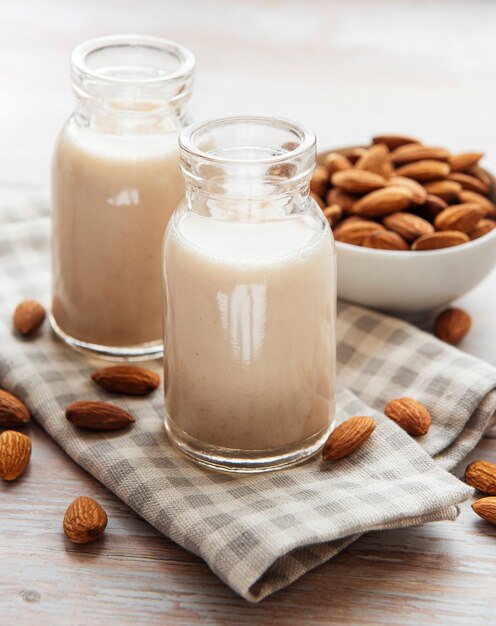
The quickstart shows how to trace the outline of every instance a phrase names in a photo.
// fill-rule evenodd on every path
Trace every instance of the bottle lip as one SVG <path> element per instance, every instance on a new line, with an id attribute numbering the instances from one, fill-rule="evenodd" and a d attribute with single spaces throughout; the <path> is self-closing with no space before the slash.
<path id="1" fill-rule="evenodd" d="M 212 119 L 191 124 L 180 133 L 179 140 L 180 149 L 192 156 L 213 163 L 221 164 L 260 165 L 271 165 L 296 159 L 302 155 L 311 151 L 315 152 L 316 140 L 315 133 L 308 127 L 287 118 L 257 115 L 239 115 Z M 241 158 L 225 157 L 202 150 L 195 141 L 198 135 L 204 131 L 234 124 L 247 124 L 273 126 L 278 125 L 292 133 L 299 140 L 296 146 L 279 154 L 252 158 Z"/>
<path id="2" fill-rule="evenodd" d="M 155 85 L 175 81 L 179 79 L 186 79 L 193 74 L 196 62 L 193 53 L 185 47 L 173 41 L 158 37 L 134 34 L 104 36 L 86 41 L 76 47 L 73 51 L 71 57 L 72 70 L 77 74 L 90 78 L 101 83 L 120 85 L 134 84 L 139 85 Z M 105 48 L 117 47 L 120 46 L 138 46 L 152 48 L 166 52 L 175 56 L 179 60 L 177 69 L 159 76 L 128 78 L 103 74 L 101 70 L 90 67 L 87 62 L 89 55 Z"/>

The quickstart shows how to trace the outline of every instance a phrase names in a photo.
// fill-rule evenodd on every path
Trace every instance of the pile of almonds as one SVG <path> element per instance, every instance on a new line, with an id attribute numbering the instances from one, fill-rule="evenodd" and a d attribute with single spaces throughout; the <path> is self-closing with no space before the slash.
<path id="1" fill-rule="evenodd" d="M 496 207 L 490 198 L 492 191 L 492 179 L 478 164 L 483 155 L 479 152 L 452 154 L 444 148 L 426 146 L 413 137 L 394 135 L 381 135 L 373 138 L 373 144 L 367 148 L 351 148 L 327 154 L 323 164 L 316 167 L 311 183 L 311 193 L 321 207 L 333 230 L 335 239 L 344 243 L 384 250 L 431 250 L 459 245 L 481 237 L 496 228 Z"/>

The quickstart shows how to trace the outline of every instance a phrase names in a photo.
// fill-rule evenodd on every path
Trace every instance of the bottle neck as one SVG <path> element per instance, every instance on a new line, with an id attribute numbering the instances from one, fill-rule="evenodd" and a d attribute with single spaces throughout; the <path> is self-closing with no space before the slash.
<path id="1" fill-rule="evenodd" d="M 309 184 L 315 161 L 315 136 L 310 130 L 286 120 L 258 116 L 239 116 L 219 119 L 191 125 L 181 133 L 179 140 L 181 168 L 185 179 L 187 209 L 223 219 L 254 221 L 273 219 L 308 210 Z"/>
<path id="2" fill-rule="evenodd" d="M 309 193 L 309 178 L 282 182 L 271 178 L 248 179 L 237 177 L 226 180 L 222 183 L 196 179 L 185 175 L 185 204 L 186 210 L 217 219 L 235 221 L 257 222 L 278 219 L 292 215 L 306 212 L 311 201 Z"/>
<path id="3" fill-rule="evenodd" d="M 71 80 L 76 99 L 76 121 L 99 132 L 122 134 L 164 132 L 183 128 L 187 121 L 185 106 L 192 90 L 194 71 L 194 57 L 188 50 L 176 43 L 152 37 L 129 35 L 123 35 L 92 40 L 81 45 L 74 50 L 71 60 Z"/>
<path id="4" fill-rule="evenodd" d="M 165 105 L 151 102 L 136 102 L 130 106 L 130 102 L 124 105 L 118 101 L 102 103 L 78 98 L 76 101 L 75 116 L 79 125 L 90 128 L 96 132 L 111 134 L 146 134 L 179 131 L 190 123 L 185 102 L 182 107 Z"/>

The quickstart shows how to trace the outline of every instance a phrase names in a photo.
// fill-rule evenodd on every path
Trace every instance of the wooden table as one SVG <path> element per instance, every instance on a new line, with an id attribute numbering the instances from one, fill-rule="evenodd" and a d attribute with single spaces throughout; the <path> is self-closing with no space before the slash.
<path id="1" fill-rule="evenodd" d="M 68 57 L 72 47 L 86 38 L 116 32 L 144 32 L 183 41 L 198 58 L 198 75 L 192 109 L 197 118 L 247 112 L 278 114 L 298 119 L 316 129 L 321 147 L 359 143 L 379 131 L 405 131 L 453 149 L 486 149 L 488 166 L 496 167 L 496 129 L 493 123 L 496 88 L 496 5 L 480 0 L 468 2 L 359 0 L 348 2 L 258 0 L 250 2 L 185 0 L 178 2 L 159 0 L 15 0 L 0 7 L 0 56 L 2 68 L 2 116 L 0 120 L 0 185 L 4 189 L 13 184 L 47 188 L 50 153 L 56 133 L 72 107 L 68 76 Z M 2 626 L 23 625 L 219 624 L 223 625 L 398 624 L 482 625 L 496 622 L 496 528 L 478 519 L 465 502 L 458 520 L 410 529 L 368 534 L 334 559 L 257 606 L 251 606 L 224 586 L 203 563 L 159 534 L 74 463 L 36 426 L 32 425 L 33 459 L 26 476 L 13 485 L 0 485 L 0 622 Z M 496 364 L 496 277 L 496 272 L 460 303 L 474 315 L 475 327 L 461 348 Z M 66 505 L 81 493 L 95 496 L 109 512 L 109 529 L 102 541 L 80 547 L 66 541 L 60 527 Z M 496 461 L 496 441 L 486 438 L 470 457 Z"/>

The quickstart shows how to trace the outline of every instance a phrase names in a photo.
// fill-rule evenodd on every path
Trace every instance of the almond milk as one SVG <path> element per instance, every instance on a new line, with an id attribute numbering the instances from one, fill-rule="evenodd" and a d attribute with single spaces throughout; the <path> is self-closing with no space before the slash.
<path id="1" fill-rule="evenodd" d="M 139 359 L 162 355 L 161 254 L 162 240 L 168 221 L 184 194 L 184 185 L 179 166 L 178 135 L 188 122 L 186 107 L 192 89 L 195 61 L 191 52 L 177 43 L 160 38 L 140 35 L 115 35 L 90 40 L 76 47 L 71 56 L 71 83 L 75 98 L 75 109 L 61 132 L 54 153 L 52 172 L 53 222 L 52 239 L 52 305 L 50 320 L 55 333 L 68 345 L 78 350 L 111 359 Z"/>
<path id="2" fill-rule="evenodd" d="M 107 346 L 131 346 L 161 340 L 162 331 L 161 308 L 161 248 L 164 231 L 171 215 L 185 192 L 178 160 L 177 132 L 131 136 L 97 132 L 69 122 L 59 140 L 53 164 L 53 289 L 52 315 L 56 323 L 64 333 L 82 342 Z"/>
<path id="3" fill-rule="evenodd" d="M 166 298 L 165 339 L 168 368 L 166 411 L 174 426 L 195 439 L 212 445 L 243 450 L 279 449 L 300 442 L 328 428 L 334 412 L 335 288 L 334 252 L 329 228 L 317 223 L 312 213 L 253 223 L 218 220 L 189 211 L 171 220 L 164 250 L 164 274 L 166 278 Z"/>

